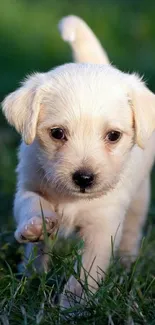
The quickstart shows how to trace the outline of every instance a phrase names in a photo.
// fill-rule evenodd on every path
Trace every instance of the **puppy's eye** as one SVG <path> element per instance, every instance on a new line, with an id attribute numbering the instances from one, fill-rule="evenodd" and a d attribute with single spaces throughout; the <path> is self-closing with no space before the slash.
<path id="1" fill-rule="evenodd" d="M 50 130 L 50 134 L 52 138 L 59 140 L 67 140 L 65 134 L 64 130 L 61 128 L 54 128 Z"/>
<path id="2" fill-rule="evenodd" d="M 108 133 L 106 136 L 106 140 L 111 143 L 115 143 L 119 141 L 122 135 L 121 132 L 113 130 L 109 132 Z"/>

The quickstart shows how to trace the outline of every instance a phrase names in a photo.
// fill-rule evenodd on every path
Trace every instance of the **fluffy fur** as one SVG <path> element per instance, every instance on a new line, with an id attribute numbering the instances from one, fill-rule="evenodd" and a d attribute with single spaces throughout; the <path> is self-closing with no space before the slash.
<path id="1" fill-rule="evenodd" d="M 84 269 L 89 272 L 88 281 L 91 291 L 96 291 L 97 283 L 101 278 L 101 273 L 98 269 L 107 270 L 111 254 L 111 238 L 113 238 L 115 251 L 119 247 L 122 255 L 128 256 L 127 262 L 134 259 L 137 255 L 143 226 L 147 213 L 150 195 L 150 173 L 154 160 L 155 96 L 145 85 L 138 76 L 126 74 L 109 65 L 71 63 L 59 67 L 47 73 L 35 74 L 29 77 L 18 90 L 7 96 L 3 103 L 3 111 L 7 119 L 21 134 L 24 140 L 20 147 L 19 158 L 17 191 L 14 206 L 14 213 L 17 224 L 16 237 L 19 242 L 33 242 L 43 238 L 42 216 L 40 206 L 41 202 L 44 213 L 47 230 L 51 235 L 58 225 L 64 228 L 67 235 L 77 228 L 85 243 L 82 260 Z M 76 30 L 85 37 L 79 40 L 83 43 L 87 35 L 93 37 L 89 46 L 94 43 L 94 50 L 96 43 L 96 63 L 99 63 L 98 54 L 105 60 L 104 52 L 100 51 L 97 40 L 85 23 L 77 18 L 69 17 L 61 23 L 62 33 L 69 40 L 68 31 L 72 30 L 73 22 L 74 40 L 76 40 Z M 94 176 L 94 183 L 83 191 L 73 182 L 72 175 L 77 171 L 82 169 L 91 172 Z M 70 290 L 78 296 L 82 295 L 82 288 L 72 276 L 66 285 L 65 290 Z M 56 140 L 51 137 L 51 129 L 57 127 L 64 129 L 66 140 Z M 116 143 L 111 143 L 107 136 L 111 130 L 119 131 L 122 135 Z M 63 294 L 61 304 L 67 308 L 68 300 Z M 87 61 L 86 53 L 80 52 L 80 61 Z M 84 46 L 77 43 L 76 52 Z M 81 282 L 84 278 L 84 272 L 81 270 Z M 88 62 L 90 57 L 88 52 Z"/>
<path id="2" fill-rule="evenodd" d="M 75 16 L 68 16 L 64 18 L 59 22 L 59 29 L 62 39 L 70 44 L 72 51 L 73 57 L 76 62 L 88 63 L 109 64 L 109 60 L 106 52 L 102 47 L 99 41 L 94 34 L 87 24 L 80 18 Z"/>

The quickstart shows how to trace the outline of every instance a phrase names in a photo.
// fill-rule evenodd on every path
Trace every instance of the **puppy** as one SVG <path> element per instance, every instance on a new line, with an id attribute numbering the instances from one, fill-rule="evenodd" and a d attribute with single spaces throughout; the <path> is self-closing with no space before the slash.
<path id="1" fill-rule="evenodd" d="M 65 228 L 67 234 L 71 233 L 75 228 L 79 229 L 79 235 L 85 242 L 82 259 L 81 282 L 84 281 L 86 271 L 88 275 L 88 285 L 92 293 L 96 290 L 103 274 L 100 270 L 107 271 L 111 254 L 111 238 L 113 238 L 114 249 L 120 249 L 122 256 L 128 256 L 129 261 L 136 258 L 142 233 L 142 228 L 147 214 L 150 196 L 150 172 L 154 161 L 155 125 L 155 96 L 137 75 L 124 73 L 111 66 L 95 37 L 85 23 L 75 17 L 69 17 L 61 22 L 61 33 L 70 43 L 75 52 L 81 51 L 80 56 L 80 61 L 86 61 L 92 58 L 90 52 L 82 51 L 84 39 L 88 36 L 93 47 L 93 56 L 96 63 L 102 59 L 105 64 L 77 63 L 66 64 L 46 73 L 36 73 L 29 77 L 20 88 L 6 97 L 2 104 L 3 111 L 8 121 L 22 135 L 23 141 L 20 147 L 19 157 L 17 190 L 14 205 L 14 213 L 17 224 L 16 239 L 20 242 L 31 242 L 44 239 L 41 206 L 44 214 L 47 232 L 53 233 L 57 224 Z M 71 304 L 65 294 L 68 290 L 75 293 L 77 297 L 82 297 L 82 287 L 72 275 L 66 285 L 60 302 L 63 307 L 67 307 Z M 71 29 L 71 37 L 67 34 Z M 79 39 L 76 45 L 76 35 Z M 83 39 L 78 35 L 85 35 Z M 96 48 L 96 60 L 94 52 Z"/>

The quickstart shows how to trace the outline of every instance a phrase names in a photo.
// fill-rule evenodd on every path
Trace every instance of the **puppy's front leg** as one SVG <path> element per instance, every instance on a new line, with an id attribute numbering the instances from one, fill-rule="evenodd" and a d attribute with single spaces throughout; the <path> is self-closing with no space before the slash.
<path id="1" fill-rule="evenodd" d="M 150 199 L 150 177 L 146 177 L 148 178 L 144 179 L 139 188 L 132 202 L 131 203 L 126 216 L 123 228 L 123 232 L 119 248 L 122 262 L 129 270 L 131 265 L 133 261 L 135 261 L 138 255 L 140 246 L 140 242 L 142 237 L 143 231 L 143 227 L 146 220 L 147 215 L 149 207 Z"/>
<path id="2" fill-rule="evenodd" d="M 43 239 L 44 235 L 43 218 L 44 217 L 45 224 L 47 233 L 52 234 L 55 230 L 58 222 L 57 217 L 51 204 L 45 199 L 41 197 L 41 196 L 34 192 L 29 191 L 19 190 L 16 195 L 14 205 L 14 212 L 15 218 L 17 222 L 17 228 L 15 234 L 17 241 L 22 242 L 35 242 Z M 43 211 L 43 216 L 41 215 Z"/>
<path id="3" fill-rule="evenodd" d="M 84 279 L 87 279 L 88 289 L 90 293 L 94 293 L 97 289 L 101 279 L 104 277 L 104 274 L 109 264 L 112 248 L 112 238 L 113 236 L 114 245 L 117 246 L 120 238 L 121 225 L 120 227 L 114 222 L 97 223 L 97 220 L 96 222 L 89 224 L 82 229 L 80 234 L 84 241 L 85 246 L 82 258 L 82 267 L 80 276 L 80 280 L 82 284 L 86 283 Z M 62 307 L 67 308 L 71 307 L 75 302 L 79 302 L 83 303 L 85 300 L 85 294 L 82 287 L 78 281 L 72 276 L 69 280 L 64 289 L 64 291 L 61 297 L 61 301 L 60 303 Z M 72 296 L 69 292 L 73 293 L 73 301 Z"/>

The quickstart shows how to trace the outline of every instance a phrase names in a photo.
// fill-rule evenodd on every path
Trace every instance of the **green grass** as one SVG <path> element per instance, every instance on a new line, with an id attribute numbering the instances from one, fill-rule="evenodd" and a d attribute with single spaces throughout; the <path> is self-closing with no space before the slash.
<path id="1" fill-rule="evenodd" d="M 88 298 L 87 302 L 85 306 L 79 305 L 63 312 L 60 309 L 58 303 L 58 297 L 63 288 L 64 280 L 74 273 L 74 261 L 78 256 L 78 247 L 77 242 L 64 245 L 64 242 L 51 242 L 53 248 L 48 252 L 51 263 L 49 273 L 37 274 L 33 271 L 29 277 L 19 273 L 17 267 L 23 256 L 23 247 L 15 242 L 12 233 L 4 233 L 0 238 L 1 249 L 0 250 L 0 324 L 10 325 L 61 324 L 96 324 L 107 325 L 144 324 L 151 325 L 155 324 L 155 262 L 155 232 L 150 224 L 148 228 L 140 250 L 140 254 L 136 262 L 132 267 L 130 273 L 123 269 L 119 258 L 112 259 L 111 264 L 104 280 L 94 298 L 92 297 L 85 283 L 85 292 Z M 31 260 L 28 267 L 31 267 Z"/>

